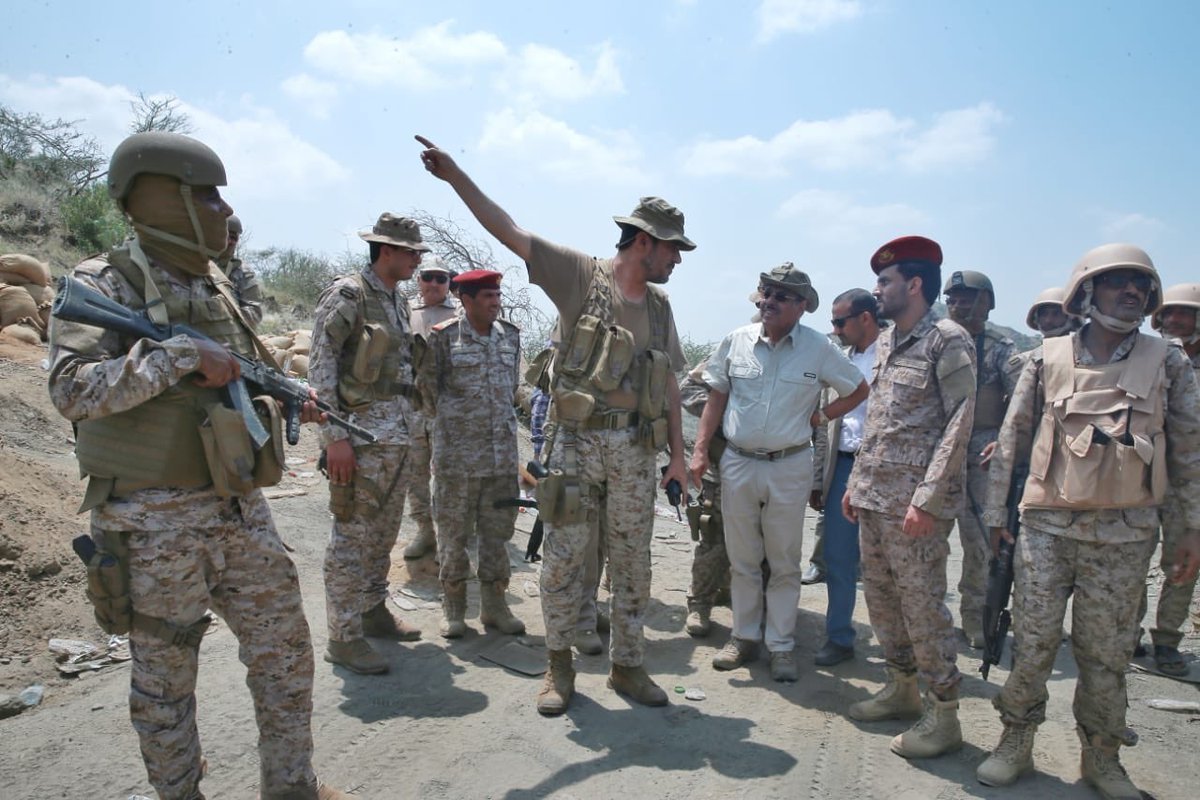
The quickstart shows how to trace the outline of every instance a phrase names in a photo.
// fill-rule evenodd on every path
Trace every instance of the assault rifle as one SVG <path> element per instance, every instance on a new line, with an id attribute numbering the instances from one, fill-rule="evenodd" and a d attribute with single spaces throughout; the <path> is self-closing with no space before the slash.
<path id="1" fill-rule="evenodd" d="M 1006 528 L 1015 540 L 1011 543 L 1000 537 L 997 554 L 990 560 L 983 621 L 985 644 L 980 672 L 986 682 L 991 666 L 999 663 L 1003 653 L 1004 644 L 1011 622 L 1011 614 L 1008 608 L 1014 578 L 1013 561 L 1016 538 L 1019 534 L 1019 508 L 1028 471 L 1027 465 L 1020 465 L 1013 470 L 1011 482 L 1006 500 L 1007 514 Z"/>
<path id="2" fill-rule="evenodd" d="M 179 335 L 187 335 L 197 339 L 212 338 L 185 325 L 156 325 L 144 314 L 119 304 L 74 278 L 65 277 L 60 280 L 51 315 L 60 319 L 98 327 L 135 337 L 161 342 Z M 300 410 L 303 404 L 311 399 L 306 385 L 280 372 L 277 368 L 236 353 L 230 353 L 239 363 L 242 377 L 221 388 L 222 401 L 242 415 L 256 450 L 265 444 L 269 435 L 254 411 L 247 383 L 256 387 L 257 393 L 269 395 L 281 403 L 286 423 L 287 443 L 295 445 L 299 438 Z M 330 404 L 317 400 L 316 406 L 327 415 L 327 420 L 370 444 L 377 440 L 373 433 L 339 416 Z"/>

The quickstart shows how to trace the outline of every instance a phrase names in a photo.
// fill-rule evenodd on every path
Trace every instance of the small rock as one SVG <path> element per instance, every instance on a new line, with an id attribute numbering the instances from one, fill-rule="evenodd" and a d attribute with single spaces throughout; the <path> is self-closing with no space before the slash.
<path id="1" fill-rule="evenodd" d="M 16 716 L 26 710 L 29 707 L 18 697 L 10 695 L 0 695 L 0 719 Z"/>
<path id="2" fill-rule="evenodd" d="M 9 665 L 11 662 L 11 658 L 6 656 L 4 657 L 0 657 L 0 665 Z"/>
<path id="3" fill-rule="evenodd" d="M 39 705 L 44 695 L 44 687 L 39 684 L 34 684 L 24 690 L 18 695 L 18 699 L 28 707 L 33 707 Z"/>
<path id="4" fill-rule="evenodd" d="M 104 704 L 95 704 L 91 706 L 91 711 L 96 711 L 101 710 L 105 708 Z"/>

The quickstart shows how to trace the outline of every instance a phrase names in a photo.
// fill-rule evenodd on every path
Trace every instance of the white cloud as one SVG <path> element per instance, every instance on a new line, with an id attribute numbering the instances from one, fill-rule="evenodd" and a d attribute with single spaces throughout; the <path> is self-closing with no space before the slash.
<path id="1" fill-rule="evenodd" d="M 543 99 L 574 101 L 598 95 L 623 93 L 624 87 L 613 47 L 606 42 L 599 46 L 594 69 L 589 75 L 580 62 L 559 50 L 537 44 L 526 45 L 517 57 L 510 59 L 510 64 L 497 81 L 497 89 L 515 93 L 521 98 L 533 102 Z"/>
<path id="2" fill-rule="evenodd" d="M 978 162 L 990 153 L 995 143 L 992 129 L 1004 119 L 1004 115 L 988 102 L 974 107 L 940 113 L 929 128 L 921 131 L 915 120 L 897 117 L 890 111 L 881 109 L 854 112 L 843 117 L 824 120 L 798 120 L 776 135 L 766 140 L 747 135 L 732 139 L 699 142 L 684 153 L 683 170 L 697 176 L 742 175 L 753 177 L 780 177 L 788 174 L 792 165 L 798 163 L 821 170 L 880 169 L 897 166 L 916 172 Z"/>
<path id="3" fill-rule="evenodd" d="M 863 13 L 862 4 L 857 0 L 763 0 L 756 13 L 759 24 L 758 40 L 765 42 L 787 33 L 812 33 L 838 23 L 855 19 Z"/>
<path id="4" fill-rule="evenodd" d="M 847 194 L 817 189 L 809 189 L 798 192 L 782 204 L 775 215 L 780 218 L 797 220 L 797 224 L 812 238 L 831 243 L 879 239 L 892 235 L 898 230 L 918 228 L 928 223 L 929 219 L 925 213 L 913 207 L 898 203 L 878 205 L 859 205 Z"/>
<path id="5" fill-rule="evenodd" d="M 479 146 L 481 150 L 528 163 L 535 168 L 553 176 L 583 182 L 600 181 L 611 185 L 642 181 L 644 172 L 636 166 L 642 154 L 633 136 L 624 131 L 604 132 L 603 137 L 591 136 L 577 131 L 564 122 L 537 111 L 522 111 L 509 108 L 486 116 Z"/>
<path id="6" fill-rule="evenodd" d="M 331 109 L 339 94 L 338 86 L 331 82 L 318 79 L 306 73 L 300 73 L 284 80 L 281 84 L 281 90 L 304 108 L 307 112 L 320 119 L 327 119 Z"/>
<path id="7" fill-rule="evenodd" d="M 458 35 L 450 31 L 454 21 L 448 20 L 436 25 L 418 30 L 406 39 L 376 33 L 354 34 L 339 30 L 319 33 L 305 46 L 304 57 L 314 67 L 343 80 L 368 86 L 396 86 L 413 91 L 428 91 L 450 85 L 470 83 L 478 66 L 492 67 L 508 57 L 508 49 L 498 37 L 491 33 L 480 31 Z"/>
<path id="8" fill-rule="evenodd" d="M 1106 241 L 1119 241 L 1148 243 L 1167 228 L 1166 224 L 1156 218 L 1137 212 L 1128 213 L 1102 213 L 1103 220 L 1100 226 L 1101 237 Z"/>
<path id="9" fill-rule="evenodd" d="M 229 179 L 231 196 L 258 196 L 277 197 L 320 188 L 345 181 L 349 172 L 332 157 L 299 137 L 272 110 L 248 106 L 239 117 L 228 119 L 180 99 L 179 110 L 190 117 L 194 128 L 193 135 L 213 148 L 224 162 Z M 120 85 L 105 85 L 85 77 L 46 78 L 37 75 L 23 81 L 0 74 L 0 100 L 19 111 L 32 111 L 45 116 L 79 120 L 79 129 L 97 139 L 103 150 L 109 153 L 128 134 L 132 113 L 129 103 L 136 96 L 132 90 Z M 149 94 L 152 99 L 161 99 L 165 95 Z"/>

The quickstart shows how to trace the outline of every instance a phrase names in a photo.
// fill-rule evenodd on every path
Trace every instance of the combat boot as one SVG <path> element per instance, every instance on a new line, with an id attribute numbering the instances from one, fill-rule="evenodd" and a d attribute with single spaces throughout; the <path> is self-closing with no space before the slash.
<path id="1" fill-rule="evenodd" d="M 689 614 L 686 619 L 685 627 L 688 634 L 694 637 L 701 638 L 706 637 L 711 631 L 711 605 L 698 602 L 688 599 Z"/>
<path id="2" fill-rule="evenodd" d="M 419 628 L 406 622 L 387 608 L 386 601 L 382 601 L 361 616 L 364 635 L 370 637 L 391 639 L 397 641 L 416 641 L 420 639 L 422 634 Z"/>
<path id="3" fill-rule="evenodd" d="M 585 630 L 581 631 L 577 630 L 575 633 L 574 642 L 575 649 L 582 655 L 598 655 L 604 653 L 604 644 L 599 634 L 594 630 Z"/>
<path id="4" fill-rule="evenodd" d="M 465 623 L 466 603 L 466 581 L 444 581 L 442 602 L 443 612 L 443 619 L 440 626 L 440 633 L 442 637 L 449 639 L 461 638 L 468 630 Z"/>
<path id="5" fill-rule="evenodd" d="M 896 754 L 906 758 L 932 758 L 961 748 L 963 742 L 961 729 L 957 715 L 958 699 L 942 700 L 930 690 L 925 693 L 923 714 L 916 724 L 907 731 L 893 738 L 890 749 Z"/>
<path id="6" fill-rule="evenodd" d="M 508 586 L 508 580 L 480 581 L 481 601 L 480 621 L 483 625 L 498 628 L 503 634 L 516 635 L 524 634 L 526 629 L 524 623 L 512 614 L 506 602 L 505 593 Z"/>
<path id="7" fill-rule="evenodd" d="M 889 667 L 888 672 L 888 682 L 882 690 L 870 699 L 852 704 L 848 711 L 848 716 L 856 721 L 870 722 L 897 719 L 915 719 L 922 714 L 922 703 L 917 684 L 917 675 L 913 673 L 904 673 Z"/>
<path id="8" fill-rule="evenodd" d="M 259 795 L 260 800 L 356 800 L 353 796 L 322 782 L 318 781 L 316 786 L 305 785 L 289 787 L 277 792 Z"/>
<path id="9" fill-rule="evenodd" d="M 388 672 L 389 667 L 384 657 L 374 650 L 364 637 L 345 642 L 341 642 L 332 640 L 328 641 L 324 661 L 342 666 L 358 674 L 382 674 Z"/>
<path id="10" fill-rule="evenodd" d="M 540 714 L 547 716 L 556 716 L 564 713 L 574 692 L 575 671 L 573 667 L 571 650 L 548 650 L 548 669 L 545 675 L 543 685 L 537 697 L 537 709 Z"/>
<path id="11" fill-rule="evenodd" d="M 985 785 L 998 787 L 1010 785 L 1015 782 L 1023 775 L 1033 770 L 1032 751 L 1036 726 L 1031 724 L 1021 724 L 1005 723 L 1000 742 L 992 753 L 977 769 L 976 775 L 979 782 Z"/>
<path id="12" fill-rule="evenodd" d="M 428 527 L 424 526 L 420 528 L 416 537 L 405 547 L 403 554 L 405 559 L 419 559 L 429 552 L 434 552 L 436 556 L 436 535 L 431 523 Z"/>
<path id="13" fill-rule="evenodd" d="M 1122 742 L 1117 739 L 1097 734 L 1090 737 L 1081 728 L 1077 728 L 1082 747 L 1081 760 L 1081 774 L 1085 782 L 1097 790 L 1105 800 L 1139 800 L 1143 796 L 1129 778 L 1119 759 L 1118 752 Z"/>
<path id="14" fill-rule="evenodd" d="M 640 704 L 648 706 L 662 706 L 668 704 L 668 697 L 665 691 L 652 680 L 641 665 L 631 667 L 613 664 L 607 682 L 607 686 L 617 692 L 626 696 Z"/>

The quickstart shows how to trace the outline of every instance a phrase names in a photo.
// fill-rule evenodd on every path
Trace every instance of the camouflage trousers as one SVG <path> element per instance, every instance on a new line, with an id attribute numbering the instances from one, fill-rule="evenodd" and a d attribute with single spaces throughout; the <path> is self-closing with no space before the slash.
<path id="1" fill-rule="evenodd" d="M 603 506 L 600 508 L 601 523 L 591 529 L 583 566 L 583 587 L 581 591 L 581 600 L 578 618 L 576 624 L 576 632 L 597 631 L 598 621 L 598 593 L 606 559 L 603 543 L 600 536 L 600 530 L 606 528 Z"/>
<path id="2" fill-rule="evenodd" d="M 1176 555 L 1180 540 L 1188 532 L 1177 494 L 1172 489 L 1160 509 L 1161 529 L 1161 552 L 1160 567 L 1164 575 L 1157 603 L 1155 626 L 1150 630 L 1153 644 L 1178 648 L 1183 638 L 1182 628 L 1188 619 L 1189 609 L 1197 583 L 1196 577 L 1184 584 L 1171 583 L 1168 579 L 1176 562 Z M 1144 583 L 1138 617 L 1139 621 L 1144 619 L 1148 604 L 1147 592 Z"/>
<path id="3" fill-rule="evenodd" d="M 1014 665 L 1004 687 L 993 703 L 1006 723 L 1041 724 L 1045 719 L 1048 681 L 1061 643 L 1062 627 L 1068 599 L 1072 597 L 1071 647 L 1079 671 L 1073 707 L 1075 719 L 1087 734 L 1123 738 L 1127 703 L 1125 670 L 1133 651 L 1139 601 L 1154 546 L 1154 540 L 1113 544 L 1078 540 L 1025 528 L 1018 537 L 1014 558 L 1014 630 Z"/>
<path id="4" fill-rule="evenodd" d="M 960 617 L 963 631 L 970 638 L 982 638 L 983 624 L 983 612 L 987 588 L 988 566 L 991 554 L 990 543 L 990 532 L 981 527 L 970 506 L 972 497 L 981 510 L 986 498 L 988 478 L 988 471 L 971 460 L 968 465 L 967 474 L 968 495 L 964 512 L 957 521 L 958 532 L 963 554 L 961 575 L 957 588 L 960 598 Z"/>
<path id="5" fill-rule="evenodd" d="M 727 553 L 724 532 L 711 538 L 702 533 L 701 538 L 695 547 L 691 573 L 691 584 L 688 594 L 689 606 L 693 605 L 710 607 L 716 604 L 719 597 L 729 591 L 731 579 L 729 558 Z M 704 479 L 703 490 L 705 498 L 714 498 L 715 509 L 719 512 L 721 507 L 720 492 L 720 484 Z"/>
<path id="6" fill-rule="evenodd" d="M 542 607 L 546 630 L 546 644 L 551 651 L 571 648 L 586 584 L 584 563 L 591 543 L 600 542 L 606 551 L 611 585 L 611 662 L 623 666 L 639 666 L 644 658 L 643 622 L 649 602 L 651 573 L 650 544 L 652 537 L 654 497 L 657 485 L 654 454 L 638 442 L 636 429 L 580 431 L 574 436 L 580 484 L 586 488 L 582 500 L 584 520 L 570 525 L 545 525 L 541 579 Z M 549 464 L 554 468 L 562 467 L 564 441 L 570 437 L 561 430 L 555 438 Z"/>
<path id="7" fill-rule="evenodd" d="M 397 539 L 405 495 L 404 479 L 408 449 L 406 445 L 372 444 L 353 447 L 357 464 L 354 478 L 354 514 L 348 521 L 334 520 L 324 562 L 327 622 L 331 641 L 348 641 L 363 637 L 361 615 L 387 598 L 391 553 Z"/>
<path id="8" fill-rule="evenodd" d="M 478 556 L 477 574 L 481 582 L 507 581 L 511 574 L 507 543 L 513 536 L 517 510 L 515 506 L 496 508 L 492 505 L 496 500 L 518 498 L 519 486 L 515 475 L 465 477 L 441 473 L 436 488 L 435 502 L 437 510 L 437 545 L 440 563 L 440 580 L 455 582 L 470 578 L 470 551 L 472 543 L 477 540 Z"/>
<path id="9" fill-rule="evenodd" d="M 182 502 L 177 509 L 142 507 L 138 527 L 122 531 L 97 527 L 95 513 L 92 534 L 101 545 L 108 536 L 125 535 L 130 555 L 130 596 L 134 610 L 184 629 L 200 620 L 210 608 L 223 618 L 238 641 L 259 732 L 260 789 L 264 794 L 300 785 L 313 785 L 311 718 L 314 662 L 309 630 L 303 611 L 296 570 L 276 531 L 266 502 L 259 491 L 239 500 L 221 499 L 207 491 L 187 493 L 201 499 L 197 502 Z M 200 796 L 201 746 L 197 730 L 195 693 L 199 648 L 184 644 L 175 644 L 135 627 L 131 634 L 130 712 L 150 781 L 162 800 L 191 800 Z"/>
<path id="10" fill-rule="evenodd" d="M 952 520 L 934 519 L 934 533 L 924 537 L 911 537 L 903 532 L 903 516 L 858 509 L 863 589 L 871 624 L 890 667 L 904 673 L 918 672 L 928 684 L 943 700 L 955 696 L 961 675 L 956 665 L 956 646 L 952 617 L 944 601 L 946 586 L 946 569 L 949 550 L 948 538 L 953 524 Z"/>
<path id="11" fill-rule="evenodd" d="M 409 473 L 404 480 L 410 517 L 416 522 L 421 533 L 433 530 L 433 523 L 436 512 L 432 507 L 430 486 L 432 474 L 431 466 L 432 452 L 431 444 L 432 420 L 420 412 L 413 411 L 413 421 L 409 427 L 409 449 L 407 462 Z"/>

